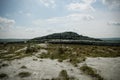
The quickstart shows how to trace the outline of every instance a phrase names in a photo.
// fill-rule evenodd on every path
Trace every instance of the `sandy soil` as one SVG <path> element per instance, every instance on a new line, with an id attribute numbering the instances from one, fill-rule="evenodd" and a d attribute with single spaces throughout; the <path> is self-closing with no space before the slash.
<path id="1" fill-rule="evenodd" d="M 30 57 L 27 57 L 19 60 L 7 61 L 2 62 L 5 63 L 9 64 L 9 66 L 3 67 L 0 69 L 0 73 L 5 73 L 9 75 L 9 78 L 6 80 L 34 80 L 49 79 L 53 78 L 58 77 L 59 73 L 61 70 L 65 70 L 67 71 L 69 76 L 72 76 L 77 78 L 75 79 L 82 80 L 91 80 L 93 79 L 89 76 L 88 76 L 81 72 L 79 68 L 75 67 L 66 61 L 62 62 L 63 63 L 56 61 L 58 60 L 44 59 L 39 59 L 34 56 Z M 84 64 L 86 64 L 91 67 L 97 70 L 98 73 L 106 80 L 119 80 L 120 78 L 119 73 L 120 75 L 120 57 L 116 58 L 87 58 L 87 60 L 83 63 L 79 64 L 80 66 Z M 22 72 L 25 71 L 32 73 L 33 74 L 29 77 L 23 78 L 19 78 L 21 77 L 17 76 L 19 72 Z M 22 69 L 21 66 L 25 66 L 27 67 L 26 69 Z"/>
<path id="2" fill-rule="evenodd" d="M 89 66 L 96 69 L 99 74 L 106 80 L 120 80 L 120 57 L 116 58 L 104 58 L 101 57 L 97 58 L 87 58 L 86 62 L 85 63 Z"/>
<path id="3" fill-rule="evenodd" d="M 85 62 L 81 63 L 79 63 L 78 67 L 74 67 L 73 65 L 68 62 L 67 61 L 67 60 L 62 62 L 58 62 L 58 60 L 44 59 L 37 58 L 36 56 L 30 56 L 32 57 L 27 57 L 20 59 L 16 59 L 12 61 L 2 61 L 2 63 L 0 63 L 0 65 L 6 63 L 4 64 L 8 64 L 10 66 L 5 66 L 0 68 L 0 73 L 6 73 L 9 77 L 5 79 L 2 80 L 37 80 L 46 79 L 50 79 L 58 77 L 59 74 L 61 70 L 66 70 L 69 76 L 71 77 L 75 77 L 76 79 L 77 80 L 92 80 L 92 77 L 89 76 L 84 74 L 82 71 L 80 71 L 79 67 L 85 64 L 86 64 L 91 67 L 95 69 L 98 73 L 99 74 L 106 80 L 119 80 L 120 78 L 119 73 L 120 75 L 120 57 L 116 58 L 101 58 L 103 57 L 95 58 L 87 58 Z M 25 72 L 23 71 L 27 72 L 26 71 L 31 73 L 31 76 L 23 78 L 21 78 L 17 75 L 21 72 Z M 47 51 L 43 49 L 41 49 L 40 52 L 39 52 L 35 54 L 47 53 Z M 39 44 L 39 46 L 46 47 L 47 47 L 47 46 L 43 44 Z M 22 66 L 26 66 L 27 68 L 25 69 L 21 68 Z M 17 51 L 20 51 L 26 49 L 24 48 L 19 50 Z"/>
<path id="4" fill-rule="evenodd" d="M 28 48 L 26 47 L 20 49 L 16 51 L 15 52 L 15 53 L 19 52 L 24 51 Z"/>
<path id="5" fill-rule="evenodd" d="M 8 62 L 4 61 L 4 63 L 6 63 L 10 65 L 7 67 L 2 67 L 0 70 L 0 72 L 7 73 L 9 76 L 8 80 L 37 80 L 46 79 L 50 79 L 58 77 L 60 71 L 62 70 L 66 70 L 69 76 L 74 77 L 76 77 L 76 79 L 81 80 L 91 80 L 91 78 L 89 76 L 83 75 L 81 71 L 80 70 L 69 63 L 65 61 L 61 63 L 56 60 L 46 59 L 39 59 L 34 56 L 30 57 L 27 57 L 19 60 L 15 60 L 10 62 L 6 61 Z M 23 78 L 21 78 L 18 76 L 16 75 L 20 72 L 22 72 L 25 71 L 32 73 L 33 74 L 29 77 Z M 22 67 L 23 65 L 27 67 L 27 69 L 21 69 L 21 65 Z"/>

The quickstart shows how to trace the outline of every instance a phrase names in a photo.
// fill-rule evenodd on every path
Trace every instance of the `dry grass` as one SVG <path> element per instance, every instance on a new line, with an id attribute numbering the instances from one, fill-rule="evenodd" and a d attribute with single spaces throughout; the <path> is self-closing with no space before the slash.
<path id="1" fill-rule="evenodd" d="M 0 52 L 0 59 L 9 60 L 19 59 L 24 57 L 32 55 L 33 52 L 36 52 L 36 48 L 35 47 L 31 47 L 29 48 L 28 46 L 26 50 L 22 50 L 18 52 L 14 52 L 20 49 L 22 49 L 26 47 L 28 45 L 26 44 L 7 44 L 4 49 L 4 45 L 2 44 L 0 44 L 0 49 L 2 50 L 6 50 L 7 52 L 1 54 Z"/>
<path id="2" fill-rule="evenodd" d="M 48 52 L 47 54 L 42 54 L 38 57 L 42 58 L 46 58 L 57 59 L 61 62 L 66 59 L 70 59 L 70 61 L 71 63 L 77 65 L 75 64 L 83 61 L 85 61 L 86 57 L 118 57 L 120 56 L 119 52 L 120 54 L 120 47 L 104 46 L 87 45 L 83 45 L 71 44 L 62 44 L 62 47 L 61 44 L 49 44 L 47 48 L 45 49 L 49 51 Z M 29 47 L 32 46 L 28 44 L 8 44 L 6 45 L 0 44 L 0 50 L 8 50 L 8 52 L 4 54 L 0 54 L 0 59 L 9 60 L 19 59 L 27 56 L 34 55 L 33 53 L 39 51 L 41 48 L 37 46 L 35 45 L 37 44 L 31 44 L 35 46 L 33 47 Z M 17 50 L 25 47 L 26 46 L 27 46 L 27 50 L 26 51 L 22 51 L 17 53 L 14 52 Z"/>
<path id="3" fill-rule="evenodd" d="M 70 45 L 66 44 L 62 45 L 62 48 L 60 44 L 51 44 L 49 45 L 48 46 L 48 53 L 46 54 L 42 54 L 38 57 L 41 58 L 45 58 L 58 59 L 59 62 L 61 62 L 66 59 L 69 59 L 69 62 L 76 66 L 77 66 L 77 62 L 78 63 L 85 61 L 86 57 L 118 57 L 120 56 L 119 52 L 120 54 L 120 47 L 105 46 L 101 46 L 85 45 Z"/>
<path id="4" fill-rule="evenodd" d="M 80 71 L 81 69 L 85 74 L 89 75 L 94 78 L 96 79 L 94 80 L 105 80 L 98 74 L 97 73 L 93 68 L 86 66 L 88 65 L 83 65 L 85 66 L 80 67 Z"/>
<path id="5" fill-rule="evenodd" d="M 72 45 L 68 44 L 64 44 L 63 46 L 64 50 L 66 48 L 72 51 L 70 53 L 76 52 L 74 53 L 77 53 L 73 55 L 75 56 L 75 55 L 80 57 L 81 56 L 85 57 L 83 56 L 88 57 L 119 57 L 120 56 L 119 52 L 120 54 L 120 47 L 110 46 L 102 46 L 88 45 L 76 45 L 70 44 Z M 61 45 L 54 44 L 52 44 L 48 46 L 51 47 L 51 51 L 50 49 L 49 52 L 54 52 L 55 49 Z"/>

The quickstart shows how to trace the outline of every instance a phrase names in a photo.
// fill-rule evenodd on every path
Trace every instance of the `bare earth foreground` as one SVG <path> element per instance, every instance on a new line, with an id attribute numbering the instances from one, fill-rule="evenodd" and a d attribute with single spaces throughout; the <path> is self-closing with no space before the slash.
<path id="1" fill-rule="evenodd" d="M 86 74 L 80 70 L 80 67 L 84 65 L 88 65 L 90 67 L 95 69 L 100 76 L 104 78 L 104 80 L 119 80 L 120 78 L 120 57 L 110 58 L 97 57 L 93 58 L 91 57 L 87 57 L 86 60 L 80 63 L 77 64 L 79 65 L 75 67 L 75 66 L 71 64 L 68 60 L 64 60 L 61 62 L 60 62 L 56 59 L 53 60 L 49 58 L 44 58 L 44 59 L 36 57 L 37 54 L 46 53 L 48 52 L 44 49 L 42 49 L 34 55 L 25 57 L 20 59 L 16 59 L 9 61 L 8 60 L 4 61 L 3 62 L 1 58 L 0 64 L 8 64 L 6 65 L 2 65 L 5 66 L 0 68 L 0 73 L 4 73 L 8 75 L 7 77 L 3 78 L 0 79 L 1 80 L 49 80 L 55 78 L 59 76 L 60 71 L 65 70 L 66 70 L 68 75 L 75 78 L 75 80 L 96 80 L 92 77 Z M 20 77 L 19 73 L 21 73 L 22 72 L 29 72 L 30 74 L 29 76 L 25 77 L 24 76 Z M 44 46 L 43 44 L 42 46 Z"/>
<path id="2" fill-rule="evenodd" d="M 4 63 L 8 63 L 9 65 L 8 67 L 4 67 L 0 69 L 0 72 L 3 72 L 8 74 L 9 76 L 9 78 L 5 80 L 33 80 L 50 79 L 58 76 L 60 71 L 64 69 L 65 70 L 67 71 L 69 76 L 73 76 L 77 78 L 75 79 L 82 80 L 92 80 L 92 78 L 91 77 L 86 75 L 80 71 L 78 67 L 75 67 L 69 63 L 65 61 L 63 62 L 58 62 L 57 60 L 45 59 L 38 59 L 36 57 L 32 56 L 34 57 L 28 57 L 18 60 L 14 60 L 10 62 L 9 61 L 5 61 Z M 96 69 L 101 76 L 106 80 L 119 80 L 120 78 L 119 73 L 120 75 L 120 57 L 116 58 L 87 58 L 85 62 L 78 65 L 80 66 L 84 64 L 88 64 L 88 66 L 89 66 Z M 20 72 L 23 72 L 21 71 L 26 71 L 31 73 L 33 74 L 29 77 L 22 78 L 22 79 L 18 76 L 16 75 Z M 27 67 L 26 69 L 21 69 L 21 65 L 22 67 L 23 65 Z M 32 59 L 36 59 L 38 60 L 36 61 L 35 61 Z"/>

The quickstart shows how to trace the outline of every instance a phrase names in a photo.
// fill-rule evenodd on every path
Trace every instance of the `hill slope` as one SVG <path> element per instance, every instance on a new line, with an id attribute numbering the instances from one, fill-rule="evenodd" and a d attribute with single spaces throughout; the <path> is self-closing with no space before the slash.
<path id="1" fill-rule="evenodd" d="M 31 40 L 36 41 L 40 41 L 53 40 L 61 40 L 59 39 L 64 40 L 85 40 L 98 41 L 102 41 L 99 39 L 91 38 L 89 37 L 80 35 L 74 32 L 64 32 L 60 33 L 54 33 L 46 36 L 40 37 L 38 37 Z"/>

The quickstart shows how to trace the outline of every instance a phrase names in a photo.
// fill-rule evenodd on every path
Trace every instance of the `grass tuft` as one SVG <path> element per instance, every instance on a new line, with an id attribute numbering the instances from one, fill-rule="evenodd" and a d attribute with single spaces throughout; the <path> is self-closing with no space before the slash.
<path id="1" fill-rule="evenodd" d="M 0 66 L 5 67 L 10 66 L 7 64 L 5 63 Z"/>
<path id="2" fill-rule="evenodd" d="M 105 80 L 98 74 L 97 73 L 93 68 L 86 66 L 88 65 L 83 65 L 85 66 L 80 67 L 80 71 L 81 70 L 86 74 L 91 76 L 92 77 L 97 79 L 98 80 Z"/>
<path id="3" fill-rule="evenodd" d="M 21 72 L 17 75 L 22 78 L 24 77 L 28 77 L 32 74 L 28 72 Z"/>
<path id="4" fill-rule="evenodd" d="M 63 79 L 64 80 L 68 80 L 69 78 L 69 77 L 66 70 L 63 70 L 59 73 L 59 77 Z"/>
<path id="5" fill-rule="evenodd" d="M 22 69 L 26 69 L 27 67 L 23 65 L 24 66 L 21 66 Z"/>
<path id="6" fill-rule="evenodd" d="M 7 78 L 8 76 L 8 75 L 4 73 L 0 73 L 0 79 Z"/>

